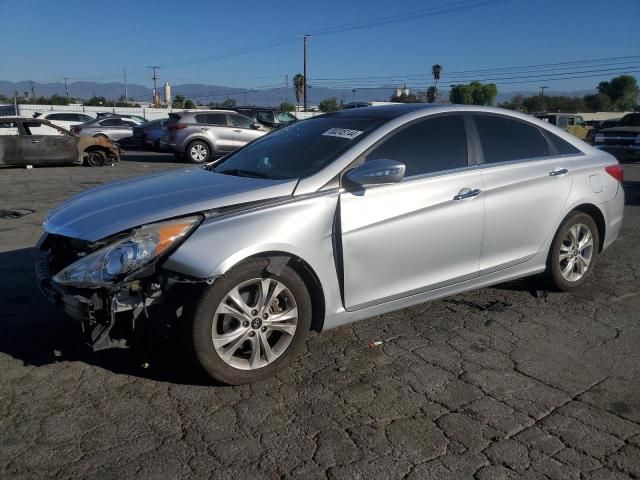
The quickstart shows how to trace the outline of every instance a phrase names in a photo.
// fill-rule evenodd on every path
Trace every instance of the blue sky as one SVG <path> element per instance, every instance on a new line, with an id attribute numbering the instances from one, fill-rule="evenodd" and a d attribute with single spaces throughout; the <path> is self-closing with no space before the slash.
<path id="1" fill-rule="evenodd" d="M 302 72 L 302 38 L 294 38 L 277 46 L 239 55 L 186 65 L 177 65 L 308 31 L 447 5 L 468 5 L 473 0 L 461 0 L 349 1 L 324 0 L 315 2 L 252 1 L 223 2 L 183 0 L 155 1 L 111 0 L 107 2 L 57 0 L 53 1 L 0 0 L 0 18 L 4 19 L 0 35 L 0 80 L 60 81 L 62 77 L 103 82 L 122 80 L 122 66 L 126 65 L 130 83 L 151 84 L 146 65 L 160 64 L 160 81 L 169 80 L 172 84 L 201 83 L 253 88 L 284 83 L 284 76 Z M 618 0 L 609 3 L 598 0 L 485 0 L 484 6 L 358 30 L 312 37 L 309 41 L 309 80 L 326 78 L 347 80 L 317 80 L 317 84 L 353 87 L 371 86 L 379 80 L 357 78 L 428 73 L 432 64 L 441 63 L 445 82 L 452 81 L 451 72 L 640 55 L 640 0 Z M 616 76 L 617 72 L 597 73 L 598 77 L 555 81 L 538 81 L 532 68 L 510 80 L 532 82 L 499 85 L 499 91 L 532 90 L 542 83 L 554 90 L 577 90 L 593 88 L 598 81 Z M 640 78 L 640 58 L 571 65 L 569 70 L 579 72 L 600 69 L 635 70 Z M 423 82 L 416 76 L 407 83 L 419 85 L 428 81 L 426 74 Z M 496 77 L 494 73 L 475 74 L 479 79 Z M 382 79 L 380 84 L 399 83 L 399 79 Z M 541 73 L 557 71 L 553 67 Z"/>

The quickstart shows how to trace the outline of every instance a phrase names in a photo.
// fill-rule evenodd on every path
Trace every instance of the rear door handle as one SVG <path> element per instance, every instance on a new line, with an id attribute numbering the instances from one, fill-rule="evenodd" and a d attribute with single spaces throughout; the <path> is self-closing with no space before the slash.
<path id="1" fill-rule="evenodd" d="M 233 132 L 238 133 L 242 133 L 242 130 L 238 129 L 234 129 Z"/>
<path id="2" fill-rule="evenodd" d="M 453 200 L 457 201 L 462 199 L 471 198 L 480 195 L 481 191 L 480 189 L 476 189 L 464 188 L 460 190 L 458 194 L 453 197 Z"/>
<path id="3" fill-rule="evenodd" d="M 210 129 L 206 127 L 201 127 L 199 128 L 203 131 L 207 131 Z"/>
<path id="4" fill-rule="evenodd" d="M 554 168 L 551 172 L 550 170 L 549 175 L 553 177 L 558 176 L 562 176 L 566 175 L 569 171 L 565 168 L 561 168 L 557 167 L 558 168 Z"/>
<path id="5" fill-rule="evenodd" d="M 39 140 L 28 140 L 28 143 L 39 143 Z"/>

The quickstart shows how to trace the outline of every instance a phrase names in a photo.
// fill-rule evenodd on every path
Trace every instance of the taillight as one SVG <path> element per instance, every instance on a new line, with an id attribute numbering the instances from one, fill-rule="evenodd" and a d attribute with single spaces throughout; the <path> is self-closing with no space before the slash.
<path id="1" fill-rule="evenodd" d="M 604 169 L 608 174 L 615 178 L 618 182 L 622 183 L 624 180 L 624 170 L 622 165 L 619 164 L 615 165 L 608 166 Z"/>
<path id="2" fill-rule="evenodd" d="M 174 124 L 167 127 L 167 130 L 172 131 L 178 130 L 182 129 L 187 128 L 188 125 L 184 124 Z"/>

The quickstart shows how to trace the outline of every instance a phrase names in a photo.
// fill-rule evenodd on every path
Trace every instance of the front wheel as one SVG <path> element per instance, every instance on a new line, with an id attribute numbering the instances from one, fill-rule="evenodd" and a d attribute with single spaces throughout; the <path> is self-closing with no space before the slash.
<path id="1" fill-rule="evenodd" d="M 103 151 L 96 150 L 88 152 L 85 162 L 86 165 L 92 167 L 97 167 L 104 166 L 107 162 L 107 155 Z"/>
<path id="2" fill-rule="evenodd" d="M 592 217 L 585 213 L 579 212 L 573 212 L 563 221 L 554 238 L 550 251 L 547 264 L 547 276 L 552 286 L 562 291 L 571 291 L 581 285 L 592 270 L 595 264 L 599 249 L 599 233 L 596 225 Z"/>
<path id="3" fill-rule="evenodd" d="M 197 360 L 210 376 L 223 383 L 235 385 L 255 382 L 271 376 L 286 366 L 302 346 L 310 329 L 311 319 L 311 300 L 305 285 L 299 275 L 287 265 L 280 274 L 267 273 L 268 259 L 257 258 L 245 261 L 217 280 L 203 295 L 193 313 L 187 337 Z"/>

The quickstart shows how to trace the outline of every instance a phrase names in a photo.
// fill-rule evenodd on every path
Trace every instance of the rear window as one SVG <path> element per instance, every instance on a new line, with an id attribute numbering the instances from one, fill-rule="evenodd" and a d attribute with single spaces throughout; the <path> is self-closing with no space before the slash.
<path id="1" fill-rule="evenodd" d="M 118 119 L 106 119 L 99 122 L 100 126 L 120 126 L 123 124 L 121 119 L 117 118 Z"/>
<path id="2" fill-rule="evenodd" d="M 485 164 L 529 159 L 549 156 L 549 151 L 546 140 L 537 128 L 523 122 L 498 116 L 473 115 L 481 141 Z"/>
<path id="3" fill-rule="evenodd" d="M 341 154 L 356 144 L 385 121 L 380 119 L 360 118 L 352 118 L 318 117 L 293 124 L 264 136 L 228 156 L 221 164 L 215 166 L 214 171 L 233 175 L 280 179 L 290 179 L 307 177 L 319 171 L 328 165 Z"/>

